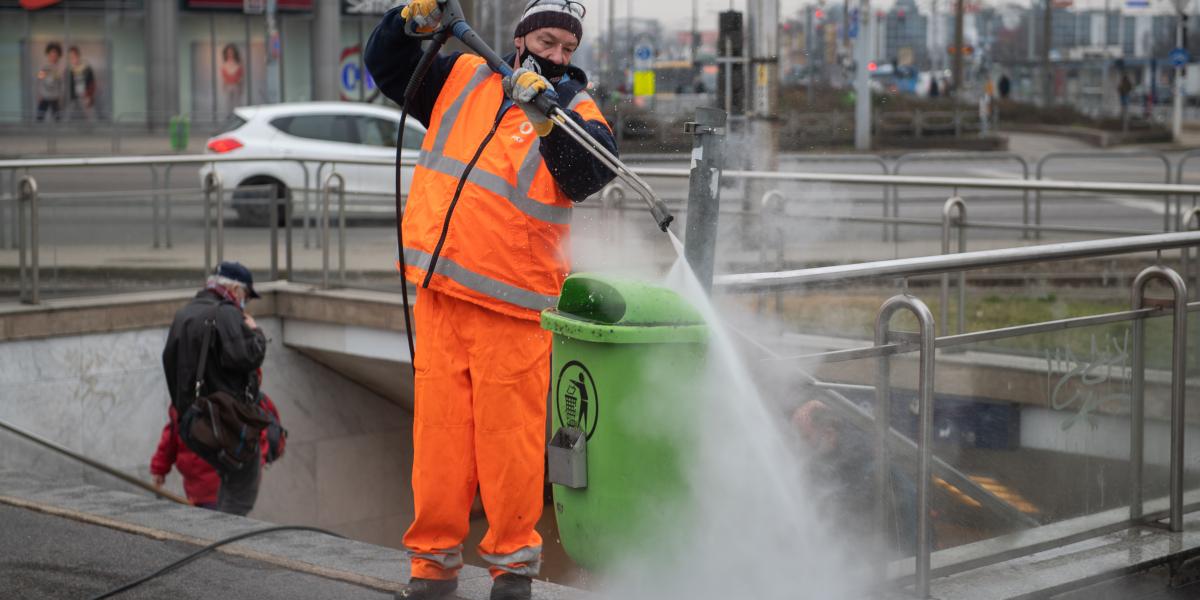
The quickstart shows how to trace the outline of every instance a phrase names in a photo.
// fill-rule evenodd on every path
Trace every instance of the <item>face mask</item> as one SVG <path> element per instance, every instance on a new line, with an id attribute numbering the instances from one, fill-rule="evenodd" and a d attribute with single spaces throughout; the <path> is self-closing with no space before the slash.
<path id="1" fill-rule="evenodd" d="M 560 65 L 538 55 L 531 53 L 527 46 L 522 52 L 520 58 L 520 63 L 522 67 L 538 73 L 549 79 L 556 79 L 566 74 L 567 64 Z"/>

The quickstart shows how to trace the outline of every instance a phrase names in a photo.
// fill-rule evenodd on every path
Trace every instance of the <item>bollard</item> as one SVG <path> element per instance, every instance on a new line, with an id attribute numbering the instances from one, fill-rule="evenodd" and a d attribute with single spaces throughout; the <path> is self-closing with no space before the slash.
<path id="1" fill-rule="evenodd" d="M 204 185 L 204 201 L 203 205 L 204 239 L 205 274 L 211 273 L 213 268 L 212 255 L 212 237 L 211 233 L 212 219 L 211 215 L 212 209 L 212 195 L 214 191 L 218 190 L 223 186 L 219 175 L 213 169 L 205 176 Z"/>
<path id="2" fill-rule="evenodd" d="M 697 109 L 696 120 L 685 125 L 685 131 L 694 135 L 690 177 L 686 227 L 684 245 L 686 259 L 706 292 L 711 292 L 719 211 L 719 181 L 723 159 L 723 144 L 726 132 L 727 115 L 723 110 L 702 107 Z"/>

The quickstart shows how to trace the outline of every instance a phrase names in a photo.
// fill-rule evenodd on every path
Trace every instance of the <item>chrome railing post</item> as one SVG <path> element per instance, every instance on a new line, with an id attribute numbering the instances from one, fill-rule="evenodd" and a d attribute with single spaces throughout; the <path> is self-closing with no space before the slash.
<path id="1" fill-rule="evenodd" d="M 782 269 L 785 263 L 785 251 L 786 237 L 783 232 L 782 220 L 785 213 L 785 199 L 782 192 L 774 189 L 766 192 L 761 199 L 760 222 L 760 228 L 763 238 L 759 246 L 760 263 L 765 267 L 777 270 Z M 778 314 L 782 306 L 782 294 L 778 290 L 772 293 L 775 312 Z M 769 256 L 770 250 L 775 250 L 773 259 Z M 758 303 L 761 308 L 763 299 L 761 295 Z"/>
<path id="2" fill-rule="evenodd" d="M 172 195 L 170 189 L 171 176 L 175 163 L 171 163 L 166 166 L 164 176 L 164 181 L 163 185 L 166 190 L 164 197 L 164 216 L 163 229 L 165 246 L 168 248 L 173 248 L 171 221 L 172 217 Z"/>
<path id="3" fill-rule="evenodd" d="M 279 204 L 278 199 L 280 192 L 279 183 L 275 182 L 270 184 L 267 190 L 267 212 L 269 224 L 269 279 L 274 282 L 278 277 L 278 238 Z"/>
<path id="4" fill-rule="evenodd" d="M 215 206 L 216 232 L 216 259 L 218 264 L 224 261 L 225 249 L 224 204 L 224 189 L 223 185 L 217 185 L 215 192 L 216 201 Z"/>
<path id="5" fill-rule="evenodd" d="M 338 224 L 339 258 L 339 284 L 345 287 L 346 281 L 346 205 L 345 180 L 339 173 L 337 186 L 338 192 Z"/>
<path id="6" fill-rule="evenodd" d="M 20 267 L 22 286 L 21 300 L 31 304 L 40 304 L 39 259 L 39 235 L 38 186 L 36 180 L 32 176 L 26 175 L 21 178 L 18 185 L 19 193 L 19 203 L 28 205 L 28 226 L 24 220 L 25 210 L 19 209 L 21 215 L 20 232 Z M 26 278 L 26 257 L 27 253 L 29 257 L 28 265 L 29 295 L 27 301 L 24 295 L 24 290 Z"/>
<path id="7" fill-rule="evenodd" d="M 152 176 L 152 185 L 154 192 L 152 195 L 152 219 L 153 241 L 153 248 L 157 249 L 161 247 L 160 228 L 160 216 L 161 184 L 158 167 L 154 165 L 148 165 Z"/>
<path id="8" fill-rule="evenodd" d="M 322 193 L 321 218 L 321 234 L 320 238 L 322 253 L 322 287 L 327 289 L 329 285 L 329 264 L 330 260 L 329 251 L 329 246 L 331 234 L 330 229 L 330 195 L 334 187 L 335 178 L 343 188 L 344 180 L 341 175 L 336 172 L 336 162 L 332 167 L 330 175 L 326 177 L 321 189 Z"/>
<path id="9" fill-rule="evenodd" d="M 204 227 L 204 247 L 205 273 L 211 272 L 214 265 L 212 259 L 212 196 L 222 185 L 220 177 L 214 169 L 205 175 L 204 186 L 203 217 Z"/>
<path id="10" fill-rule="evenodd" d="M 619 244 L 621 205 L 625 197 L 624 187 L 618 182 L 614 181 L 605 187 L 601 195 L 601 230 L 603 238 L 614 244 Z"/>
<path id="11" fill-rule="evenodd" d="M 932 550 L 929 517 L 929 495 L 932 472 L 932 440 L 934 397 L 935 326 L 932 314 L 924 302 L 912 295 L 900 294 L 887 299 L 881 307 L 875 322 L 875 345 L 880 346 L 890 343 L 891 333 L 889 326 L 892 316 L 901 309 L 907 309 L 916 317 L 920 330 L 916 335 L 920 347 L 918 392 L 919 396 L 917 500 L 917 526 L 915 556 L 915 593 L 920 598 L 928 598 L 930 586 L 930 562 Z M 887 521 L 885 498 L 889 496 L 889 453 L 887 449 L 887 436 L 890 425 L 890 356 L 878 358 L 876 381 L 876 458 L 878 465 L 876 476 L 876 521 L 886 529 Z"/>
<path id="12" fill-rule="evenodd" d="M 1158 265 L 1145 268 L 1136 276 L 1132 285 L 1132 310 L 1144 308 L 1146 287 L 1151 280 L 1159 280 L 1171 286 L 1174 294 L 1171 304 L 1173 309 L 1171 384 L 1170 451 L 1169 470 L 1169 527 L 1172 532 L 1182 531 L 1183 505 L 1183 475 L 1185 420 L 1185 380 L 1187 320 L 1187 285 L 1176 271 L 1164 266 Z M 1144 379 L 1145 362 L 1144 347 L 1144 318 L 1138 318 L 1134 323 L 1134 347 L 1131 404 L 1131 482 L 1132 488 L 1130 519 L 1140 519 L 1143 513 L 1142 492 L 1144 449 Z"/>
<path id="13" fill-rule="evenodd" d="M 958 253 L 965 252 L 966 216 L 966 204 L 960 197 L 951 197 L 944 204 L 942 214 L 942 242 L 941 251 L 944 256 L 950 253 L 950 230 L 952 226 L 958 226 Z M 940 317 L 940 331 L 942 335 L 948 335 L 949 319 L 949 272 L 941 273 Z M 964 329 L 965 291 L 965 272 L 960 271 L 958 277 L 959 300 L 958 325 L 958 333 L 963 333 Z"/>

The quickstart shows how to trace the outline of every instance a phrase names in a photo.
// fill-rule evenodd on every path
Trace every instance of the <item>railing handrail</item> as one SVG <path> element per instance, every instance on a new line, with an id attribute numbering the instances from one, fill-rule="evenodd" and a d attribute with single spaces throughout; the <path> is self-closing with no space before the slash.
<path id="1" fill-rule="evenodd" d="M 154 155 L 113 157 L 109 156 L 95 157 L 20 159 L 0 160 L 0 170 L 9 169 L 65 168 L 74 167 L 113 166 L 133 166 L 199 164 L 237 162 L 265 162 L 276 161 L 299 162 L 319 162 L 389 166 L 395 166 L 395 159 L 352 158 L 315 155 L 261 156 L 234 156 L 197 154 L 189 155 L 173 155 Z M 415 166 L 417 159 L 405 159 L 400 162 L 405 166 Z"/>
<path id="2" fill-rule="evenodd" d="M 1080 241 L 976 251 L 943 256 L 936 255 L 773 272 L 720 275 L 714 278 L 714 286 L 725 290 L 742 291 L 784 288 L 813 283 L 887 277 L 910 277 L 956 271 L 1026 264 L 1139 252 L 1165 250 L 1200 245 L 1200 231 L 1144 235 L 1124 238 Z"/>
<path id="3" fill-rule="evenodd" d="M 1200 185 L 1153 183 L 1076 181 L 1064 180 L 1022 180 L 1014 179 L 913 176 L 732 170 L 722 172 L 724 178 L 748 178 L 781 181 L 958 188 L 976 189 L 1029 190 L 1053 192 L 1088 192 L 1151 195 L 1200 195 Z M 392 158 L 349 158 L 317 155 L 269 156 L 223 156 L 198 154 L 194 155 L 157 155 L 110 157 L 54 158 L 0 160 L 0 170 L 102 166 L 145 166 L 149 164 L 195 164 L 284 160 L 292 162 L 334 162 L 346 164 L 390 166 L 396 164 Z M 691 170 L 679 168 L 631 167 L 631 171 L 642 177 L 688 178 Z M 405 159 L 401 163 L 407 167 L 417 164 L 414 159 Z"/>

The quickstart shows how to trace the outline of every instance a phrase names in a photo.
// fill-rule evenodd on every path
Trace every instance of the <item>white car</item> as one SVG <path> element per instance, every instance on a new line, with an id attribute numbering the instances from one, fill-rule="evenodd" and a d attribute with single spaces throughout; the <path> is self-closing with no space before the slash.
<path id="1" fill-rule="evenodd" d="M 367 215 L 386 216 L 394 213 L 396 139 L 401 113 L 397 110 L 377 105 L 345 102 L 308 102 L 238 107 L 223 131 L 206 141 L 206 153 L 234 156 L 259 156 L 277 158 L 320 156 L 335 159 L 381 159 L 389 164 L 373 165 L 337 164 L 335 170 L 345 178 L 347 213 L 358 216 Z M 293 202 L 293 216 L 300 217 L 306 209 L 313 215 L 320 215 L 320 192 L 309 192 L 309 207 L 304 206 L 305 171 L 299 162 L 287 160 L 215 163 L 200 170 L 201 184 L 213 167 L 220 177 L 226 196 L 242 221 L 248 224 L 263 225 L 268 223 L 268 193 L 262 186 L 276 184 L 279 198 Z M 402 142 L 404 158 L 416 160 L 426 129 L 410 116 Z M 318 173 L 318 163 L 308 161 L 309 189 L 318 190 L 332 169 L 328 164 Z M 413 167 L 404 167 L 402 184 L 405 196 L 413 174 Z M 335 196 L 331 201 L 331 215 L 337 215 Z"/>

